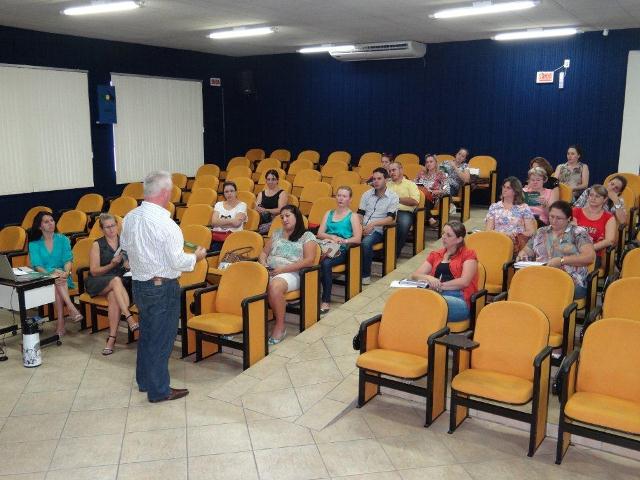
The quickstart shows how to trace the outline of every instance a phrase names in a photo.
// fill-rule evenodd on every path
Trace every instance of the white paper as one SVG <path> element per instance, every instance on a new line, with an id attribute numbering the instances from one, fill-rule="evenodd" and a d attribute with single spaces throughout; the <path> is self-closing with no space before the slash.
<path id="1" fill-rule="evenodd" d="M 533 266 L 543 266 L 547 263 L 546 262 L 532 261 L 519 261 L 514 264 L 514 269 L 519 269 L 528 267 Z"/>
<path id="2" fill-rule="evenodd" d="M 427 282 L 423 281 L 416 281 L 408 279 L 401 280 L 396 280 L 391 282 L 390 287 L 395 288 L 429 288 Z"/>
<path id="3" fill-rule="evenodd" d="M 123 277 L 132 277 L 132 273 L 129 271 L 125 273 L 124 272 Z"/>
<path id="4" fill-rule="evenodd" d="M 28 274 L 28 272 L 26 272 L 18 268 L 13 268 L 13 271 L 14 275 L 19 276 Z"/>

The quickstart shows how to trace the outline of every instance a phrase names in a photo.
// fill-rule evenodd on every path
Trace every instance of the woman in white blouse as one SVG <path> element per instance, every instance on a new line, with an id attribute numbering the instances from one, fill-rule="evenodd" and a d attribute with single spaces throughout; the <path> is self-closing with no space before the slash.
<path id="1" fill-rule="evenodd" d="M 226 181 L 223 185 L 223 193 L 225 200 L 217 202 L 214 207 L 211 224 L 212 224 L 212 250 L 216 251 L 220 250 L 224 241 L 232 232 L 242 230 L 244 224 L 247 220 L 247 204 L 237 199 L 237 187 L 235 183 L 231 181 Z"/>

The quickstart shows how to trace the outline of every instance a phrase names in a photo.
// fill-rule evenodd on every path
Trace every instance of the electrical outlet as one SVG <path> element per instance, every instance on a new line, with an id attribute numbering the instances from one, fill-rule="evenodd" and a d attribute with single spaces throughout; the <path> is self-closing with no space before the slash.
<path id="1" fill-rule="evenodd" d="M 570 66 L 570 59 L 565 59 L 563 65 L 565 69 L 568 69 Z"/>

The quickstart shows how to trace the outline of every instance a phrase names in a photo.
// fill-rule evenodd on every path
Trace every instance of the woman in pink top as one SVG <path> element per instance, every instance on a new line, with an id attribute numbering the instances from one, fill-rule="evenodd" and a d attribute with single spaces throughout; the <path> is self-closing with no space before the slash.
<path id="1" fill-rule="evenodd" d="M 558 200 L 558 193 L 556 189 L 550 189 L 544 188 L 544 184 L 547 180 L 547 173 L 542 167 L 534 167 L 528 171 L 528 184 L 524 187 L 525 197 L 525 201 L 538 221 L 539 226 L 549 225 L 549 206 L 553 203 Z"/>

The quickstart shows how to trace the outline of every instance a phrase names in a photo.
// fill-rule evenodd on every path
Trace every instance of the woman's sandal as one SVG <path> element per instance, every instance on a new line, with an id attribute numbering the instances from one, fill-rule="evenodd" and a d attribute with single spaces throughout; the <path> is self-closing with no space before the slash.
<path id="1" fill-rule="evenodd" d="M 129 319 L 133 317 L 133 316 L 134 315 L 130 314 L 129 315 L 125 317 L 125 321 L 128 323 L 128 327 L 131 332 L 134 332 L 140 329 L 139 323 L 133 322 L 135 323 L 131 323 L 130 324 Z"/>
<path id="2" fill-rule="evenodd" d="M 111 348 L 107 347 L 104 348 L 101 355 L 106 356 L 113 354 L 114 351 L 115 341 L 114 339 L 114 343 L 112 347 Z M 108 337 L 107 344 L 108 344 L 110 338 L 116 339 L 116 336 L 109 335 Z"/>

